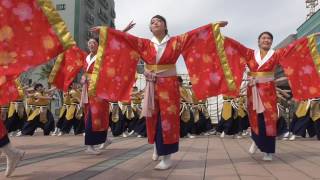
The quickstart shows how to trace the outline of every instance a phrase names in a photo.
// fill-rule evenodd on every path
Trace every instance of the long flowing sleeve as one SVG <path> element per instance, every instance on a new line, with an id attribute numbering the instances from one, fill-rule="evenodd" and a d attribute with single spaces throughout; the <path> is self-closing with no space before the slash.
<path id="1" fill-rule="evenodd" d="M 198 99 L 203 99 L 221 94 L 238 94 L 242 80 L 244 69 L 246 63 L 244 58 L 236 50 L 230 40 L 225 40 L 230 38 L 221 36 L 219 25 L 217 24 L 209 24 L 207 25 L 186 33 L 180 36 L 181 48 L 182 54 L 185 60 L 186 66 L 188 70 L 194 92 Z"/>
<path id="2" fill-rule="evenodd" d="M 51 2 L 46 0 L 13 0 L 9 1 L 1 1 L 0 6 L 0 16 L 6 18 L 1 18 L 0 25 L 0 76 L 15 76 L 31 68 L 44 63 L 48 61 L 70 47 L 75 43 L 63 20 L 62 20 Z"/>
<path id="3" fill-rule="evenodd" d="M 15 100 L 23 97 L 24 95 L 24 93 L 22 87 L 18 78 L 13 78 L 11 79 L 7 79 L 5 83 L 1 85 L 0 86 L 0 105 L 8 104 L 10 101 L 14 101 Z M 1 81 L 0 83 L 1 84 Z"/>
<path id="4" fill-rule="evenodd" d="M 311 35 L 307 37 L 304 37 L 292 43 L 285 48 L 279 50 L 281 58 L 279 60 L 280 65 L 283 67 L 285 74 L 288 78 L 290 86 L 292 90 L 293 96 L 297 101 L 305 100 L 311 98 L 320 97 L 320 66 L 319 43 L 319 38 L 315 35 Z"/>
<path id="5" fill-rule="evenodd" d="M 76 46 L 73 46 L 67 50 L 63 53 L 60 54 L 57 58 L 51 72 L 49 76 L 48 82 L 54 85 L 58 88 L 66 92 L 68 89 L 70 85 L 80 71 L 84 66 L 84 62 L 86 55 L 87 54 Z"/>
<path id="6" fill-rule="evenodd" d="M 136 67 L 139 59 L 150 59 L 150 52 L 152 45 L 151 41 L 133 36 L 111 28 L 104 27 L 100 29 L 100 39 L 96 62 L 95 63 L 93 72 L 90 79 L 89 88 L 89 96 L 93 96 L 96 95 L 104 99 L 111 101 L 125 101 L 130 99 L 130 93 L 135 80 Z"/>

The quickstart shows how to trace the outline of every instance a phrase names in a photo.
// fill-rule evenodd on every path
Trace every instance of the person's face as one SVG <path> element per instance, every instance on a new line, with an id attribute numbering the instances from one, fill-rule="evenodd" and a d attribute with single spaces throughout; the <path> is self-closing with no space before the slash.
<path id="1" fill-rule="evenodd" d="M 132 92 L 138 92 L 138 88 L 133 88 Z"/>
<path id="2" fill-rule="evenodd" d="M 42 86 L 38 86 L 36 89 L 36 91 L 40 92 L 44 92 L 42 91 L 44 90 Z"/>
<path id="3" fill-rule="evenodd" d="M 165 33 L 166 27 L 165 22 L 160 19 L 156 18 L 152 18 L 151 21 L 150 28 L 152 33 L 155 34 L 160 34 Z"/>
<path id="4" fill-rule="evenodd" d="M 96 53 L 98 48 L 98 41 L 97 43 L 95 39 L 91 39 L 89 40 L 87 46 L 88 44 L 88 48 L 90 52 L 91 53 Z"/>
<path id="5" fill-rule="evenodd" d="M 258 42 L 260 48 L 264 50 L 269 50 L 271 48 L 273 40 L 272 39 L 268 34 L 263 34 L 260 38 Z"/>

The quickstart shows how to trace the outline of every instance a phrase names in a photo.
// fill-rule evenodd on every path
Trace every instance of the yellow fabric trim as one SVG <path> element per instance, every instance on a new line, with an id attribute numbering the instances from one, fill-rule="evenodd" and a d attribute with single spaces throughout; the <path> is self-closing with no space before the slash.
<path id="1" fill-rule="evenodd" d="M 67 106 L 63 105 L 60 110 L 59 118 L 62 118 L 65 111 L 66 111 L 66 107 Z"/>
<path id="2" fill-rule="evenodd" d="M 303 101 L 301 102 L 300 102 L 297 109 L 295 113 L 298 118 L 305 116 L 306 116 L 308 109 L 307 110 L 308 103 L 307 101 Z"/>
<path id="3" fill-rule="evenodd" d="M 249 71 L 248 76 L 253 77 L 261 78 L 274 77 L 275 73 L 273 72 L 250 72 Z"/>
<path id="4" fill-rule="evenodd" d="M 45 0 L 38 0 L 36 1 L 38 5 L 42 10 L 46 17 L 47 17 L 48 21 L 53 28 L 62 45 L 64 49 L 65 50 L 72 46 L 76 44 L 70 32 L 69 32 L 65 23 L 62 19 L 59 14 L 55 9 L 51 1 Z"/>
<path id="5" fill-rule="evenodd" d="M 313 121 L 318 121 L 316 120 L 320 119 L 320 102 L 316 101 L 312 101 L 310 107 L 310 116 Z"/>
<path id="6" fill-rule="evenodd" d="M 74 117 L 76 110 L 76 106 L 74 105 L 69 105 L 71 106 L 67 107 L 66 118 L 66 120 L 72 120 Z"/>
<path id="7" fill-rule="evenodd" d="M 133 120 L 134 116 L 133 110 L 130 104 L 122 103 L 123 107 L 122 111 L 121 109 L 122 113 L 123 114 L 124 114 L 128 120 Z"/>
<path id="8" fill-rule="evenodd" d="M 312 58 L 313 58 L 313 61 L 316 67 L 318 74 L 320 74 L 320 56 L 317 46 L 316 37 L 317 39 L 316 35 L 313 34 L 313 35 L 308 36 L 308 44 Z"/>
<path id="9" fill-rule="evenodd" d="M 242 118 L 244 118 L 246 116 L 246 112 L 245 112 L 243 107 L 239 106 L 238 111 L 238 116 Z"/>
<path id="10" fill-rule="evenodd" d="M 94 64 L 94 68 L 90 78 L 89 88 L 88 93 L 89 96 L 95 96 L 96 92 L 97 84 L 99 77 L 99 76 L 105 53 L 106 43 L 107 45 L 108 31 L 108 27 L 102 27 L 100 28 L 99 41 L 99 45 L 97 53 L 97 57 L 95 62 Z"/>
<path id="11" fill-rule="evenodd" d="M 185 87 L 180 87 L 179 89 L 180 93 L 180 97 L 181 97 L 183 101 L 190 103 L 192 102 L 192 98 L 188 91 Z"/>
<path id="12" fill-rule="evenodd" d="M 181 120 L 186 123 L 190 121 L 191 117 L 190 110 L 187 105 L 181 104 L 182 111 L 180 117 Z"/>
<path id="13" fill-rule="evenodd" d="M 222 112 L 222 118 L 225 120 L 229 120 L 232 116 L 232 107 L 231 102 L 225 102 L 223 103 Z"/>
<path id="14" fill-rule="evenodd" d="M 11 118 L 13 115 L 15 111 L 15 104 L 11 102 L 9 106 L 8 114 L 8 118 Z"/>
<path id="15" fill-rule="evenodd" d="M 119 106 L 114 106 L 112 110 L 112 113 L 111 118 L 112 122 L 117 123 L 119 120 L 120 119 L 119 114 L 119 110 L 120 110 Z"/>
<path id="16" fill-rule="evenodd" d="M 16 79 L 15 81 L 16 87 L 18 91 L 20 99 L 21 98 L 25 97 L 24 96 L 24 93 L 21 83 L 19 79 Z"/>
<path id="17" fill-rule="evenodd" d="M 225 52 L 224 45 L 224 38 L 220 32 L 220 28 L 219 24 L 212 24 L 212 28 L 214 35 L 217 52 L 220 59 L 220 61 L 227 84 L 230 91 L 232 91 L 236 90 L 236 86 L 233 74 L 229 65 L 228 62 L 227 56 Z"/>
<path id="18" fill-rule="evenodd" d="M 62 54 L 59 54 L 57 58 L 50 74 L 48 80 L 49 83 L 53 83 L 54 80 L 61 66 L 61 64 L 64 58 L 64 53 L 60 53 Z"/>
<path id="19" fill-rule="evenodd" d="M 32 111 L 31 115 L 29 116 L 27 121 L 31 121 L 35 119 L 34 118 L 40 114 L 40 108 L 36 108 L 36 109 Z"/>
<path id="20" fill-rule="evenodd" d="M 71 97 L 70 102 L 72 103 L 79 104 L 80 102 L 79 101 L 81 98 L 81 92 L 77 90 L 72 89 L 69 93 Z"/>
<path id="21" fill-rule="evenodd" d="M 194 117 L 194 121 L 195 123 L 199 121 L 200 119 L 200 113 L 198 108 L 195 108 L 193 112 Z"/>
<path id="22" fill-rule="evenodd" d="M 234 97 L 228 96 L 223 96 L 223 100 L 230 100 L 234 99 Z"/>
<path id="23" fill-rule="evenodd" d="M 146 69 L 153 72 L 158 73 L 159 73 L 173 69 L 176 69 L 176 65 L 174 64 L 170 64 L 160 65 L 156 64 L 150 65 L 151 64 L 146 64 L 145 69 Z"/>

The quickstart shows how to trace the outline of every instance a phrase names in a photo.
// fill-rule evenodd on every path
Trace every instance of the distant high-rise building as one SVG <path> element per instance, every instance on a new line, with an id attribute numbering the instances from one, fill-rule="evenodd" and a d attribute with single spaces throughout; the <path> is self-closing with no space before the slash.
<path id="1" fill-rule="evenodd" d="M 114 22 L 116 15 L 114 7 L 115 7 L 114 0 L 52 0 L 57 10 L 67 24 L 69 30 L 74 37 L 79 47 L 86 50 L 86 45 L 87 41 L 90 37 L 94 36 L 89 30 L 91 27 L 103 25 L 109 26 L 114 28 L 115 26 Z"/>

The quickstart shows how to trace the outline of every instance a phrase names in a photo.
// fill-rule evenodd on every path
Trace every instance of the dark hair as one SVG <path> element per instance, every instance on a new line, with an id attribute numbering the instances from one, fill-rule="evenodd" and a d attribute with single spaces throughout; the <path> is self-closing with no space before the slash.
<path id="1" fill-rule="evenodd" d="M 99 37 L 90 37 L 88 41 L 90 41 L 91 39 L 95 40 L 99 45 Z"/>
<path id="2" fill-rule="evenodd" d="M 176 77 L 178 78 L 178 82 L 181 83 L 183 83 L 183 80 L 181 76 Z"/>
<path id="3" fill-rule="evenodd" d="M 44 86 L 40 83 L 36 83 L 34 86 L 34 90 L 37 90 L 39 88 Z"/>
<path id="4" fill-rule="evenodd" d="M 258 39 L 259 41 L 263 34 L 264 35 L 265 34 L 271 37 L 271 40 L 273 40 L 273 36 L 272 33 L 271 33 L 267 31 L 264 32 L 262 32 L 258 37 Z"/>
<path id="5" fill-rule="evenodd" d="M 28 79 L 28 84 L 30 87 L 32 83 L 32 79 Z"/>
<path id="6" fill-rule="evenodd" d="M 167 24 L 166 20 L 163 16 L 159 15 L 156 15 L 152 17 L 150 21 L 150 25 L 152 20 L 152 19 L 156 18 L 162 20 L 164 22 L 166 29 L 165 30 L 165 34 L 168 34 Z"/>

